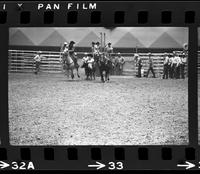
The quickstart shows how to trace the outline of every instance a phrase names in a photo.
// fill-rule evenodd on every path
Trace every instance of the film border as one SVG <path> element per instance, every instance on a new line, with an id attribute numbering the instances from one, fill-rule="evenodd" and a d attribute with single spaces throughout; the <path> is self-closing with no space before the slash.
<path id="1" fill-rule="evenodd" d="M 23 6 L 19 7 L 20 2 L 6 2 L 7 8 L 3 15 L 6 15 L 7 22 L 0 24 L 0 49 L 1 47 L 0 57 L 8 57 L 8 27 L 50 27 L 54 26 L 59 27 L 95 27 L 102 26 L 106 27 L 129 26 L 143 27 L 152 26 L 158 26 L 189 27 L 189 57 L 193 58 L 189 63 L 189 146 L 183 146 L 120 146 L 123 150 L 118 150 L 118 154 L 122 153 L 116 158 L 114 151 L 120 147 L 114 146 L 61 146 L 53 146 L 49 147 L 43 146 L 28 147 L 12 146 L 9 145 L 8 115 L 8 102 L 7 95 L 8 91 L 7 76 L 7 59 L 1 59 L 0 68 L 0 73 L 2 81 L 3 81 L 0 100 L 1 104 L 0 111 L 1 115 L 0 120 L 0 135 L 2 142 L 0 147 L 2 154 L 5 150 L 7 154 L 3 160 L 10 162 L 14 160 L 21 161 L 23 157 L 19 154 L 22 150 L 22 154 L 31 152 L 31 160 L 35 161 L 36 169 L 45 169 L 90 170 L 87 166 L 89 163 L 94 164 L 95 160 L 91 158 L 91 148 L 99 148 L 101 153 L 101 159 L 96 161 L 107 163 L 110 161 L 124 161 L 125 166 L 123 170 L 142 169 L 165 170 L 163 169 L 181 170 L 184 168 L 177 168 L 176 163 L 181 162 L 189 161 L 196 164 L 196 170 L 200 160 L 199 156 L 197 106 L 197 69 L 196 71 L 197 59 L 193 59 L 197 56 L 197 33 L 197 27 L 199 27 L 200 15 L 200 6 L 199 2 L 115 2 L 100 2 L 94 1 L 97 5 L 97 9 L 93 10 L 72 10 L 78 12 L 77 23 L 68 24 L 65 15 L 71 11 L 64 8 L 59 9 L 59 11 L 41 9 L 39 12 L 36 8 L 38 2 L 29 2 L 23 3 Z M 71 160 L 67 159 L 63 152 L 70 148 L 77 149 L 78 156 L 77 160 Z M 162 148 L 168 148 L 172 150 L 172 160 L 161 160 Z M 30 23 L 24 24 L 20 24 L 20 15 L 22 11 L 26 11 L 30 12 Z M 99 11 L 101 14 L 101 18 L 100 22 L 91 24 L 91 18 L 90 16 L 93 11 Z M 162 19 L 160 14 L 164 11 L 171 12 L 171 23 L 162 23 Z M 44 25 L 44 14 L 47 11 L 51 11 L 50 17 L 53 13 L 53 21 Z M 139 160 L 137 155 L 142 147 L 143 154 L 146 147 L 148 156 L 147 160 Z M 124 12 L 124 20 L 116 22 L 114 17 L 115 11 Z M 140 23 L 138 20 L 140 11 L 147 14 L 147 20 Z M 45 161 L 44 156 L 45 151 L 46 151 L 55 157 L 49 156 Z M 193 14 L 194 19 L 192 21 L 188 14 Z M 53 2 L 45 2 L 42 4 L 53 4 Z M 94 150 L 94 153 L 98 153 L 98 150 Z M 64 2 L 59 3 L 64 6 Z M 120 158 L 124 156 L 126 158 Z M 67 162 L 68 166 L 65 165 Z M 76 3 L 81 3 L 77 1 Z M 4 3 L 3 1 L 0 5 Z M 0 11 L 5 11 L 1 9 Z M 132 161 L 134 161 L 134 166 Z"/>

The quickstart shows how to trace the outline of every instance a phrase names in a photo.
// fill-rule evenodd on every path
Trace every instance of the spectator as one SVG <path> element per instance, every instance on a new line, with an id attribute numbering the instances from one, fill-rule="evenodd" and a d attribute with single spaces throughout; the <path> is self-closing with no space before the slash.
<path id="1" fill-rule="evenodd" d="M 185 66 L 187 61 L 187 57 L 185 53 L 183 52 L 181 59 L 180 66 L 181 78 L 184 79 L 185 77 Z"/>
<path id="2" fill-rule="evenodd" d="M 142 61 L 139 55 L 140 54 L 135 54 L 134 57 L 135 60 L 136 58 L 136 65 L 138 68 L 138 72 L 136 76 L 136 77 L 141 78 L 141 71 L 142 65 Z"/>
<path id="3" fill-rule="evenodd" d="M 163 70 L 163 79 L 168 79 L 169 71 L 169 58 L 167 53 L 164 53 L 164 57 Z"/>
<path id="4" fill-rule="evenodd" d="M 43 52 L 39 51 L 38 50 L 38 54 L 34 57 L 35 68 L 35 72 L 33 73 L 38 74 L 39 70 L 40 72 L 40 67 L 42 59 L 43 58 L 45 58 L 40 54 Z"/>
<path id="5" fill-rule="evenodd" d="M 151 53 L 148 53 L 148 63 L 147 61 L 148 65 L 148 69 L 146 77 L 148 78 L 149 72 L 151 71 L 153 75 L 153 78 L 155 78 L 155 75 L 153 67 L 154 66 L 153 59 L 151 56 Z"/>

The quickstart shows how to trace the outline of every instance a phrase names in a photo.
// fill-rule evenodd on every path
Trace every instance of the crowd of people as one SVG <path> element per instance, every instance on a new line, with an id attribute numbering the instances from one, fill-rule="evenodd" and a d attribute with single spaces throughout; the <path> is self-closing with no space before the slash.
<path id="1" fill-rule="evenodd" d="M 95 56 L 99 57 L 98 56 L 103 54 L 104 58 L 108 60 L 109 61 L 111 61 L 113 65 L 110 71 L 110 74 L 113 75 L 122 75 L 123 70 L 123 66 L 125 62 L 124 58 L 122 57 L 120 52 L 119 52 L 116 54 L 114 54 L 112 45 L 110 44 L 112 43 L 108 43 L 105 47 L 101 47 L 99 42 L 92 42 L 91 45 L 91 52 L 89 53 L 84 53 L 84 56 L 82 60 L 83 62 L 83 66 L 81 67 L 84 67 L 84 63 L 85 64 L 87 63 L 90 67 L 94 64 L 95 60 Z M 98 69 L 97 72 L 98 74 Z"/>
<path id="2" fill-rule="evenodd" d="M 173 53 L 174 54 L 164 53 L 163 62 L 163 74 L 162 78 L 165 79 L 169 79 L 167 78 L 174 79 L 180 79 L 180 78 L 184 79 L 185 77 L 185 68 L 187 61 L 187 56 L 185 52 L 183 51 L 179 56 L 175 50 Z M 139 54 L 135 54 L 136 65 L 138 70 L 137 75 L 137 77 L 141 78 L 143 73 L 144 78 L 145 77 L 149 77 L 148 76 L 151 71 L 153 78 L 157 77 L 155 75 L 154 67 L 155 69 L 154 61 L 151 53 L 148 53 L 148 58 L 146 63 L 148 68 L 145 75 L 142 71 L 143 70 L 142 68 L 144 64 Z"/>
<path id="3" fill-rule="evenodd" d="M 103 54 L 106 59 L 111 61 L 113 63 L 113 67 L 111 70 L 110 74 L 113 75 L 122 75 L 123 69 L 123 67 L 125 63 L 125 59 L 122 57 L 120 52 L 119 51 L 116 55 L 113 51 L 113 48 L 111 43 L 109 43 L 104 47 L 101 46 L 99 42 L 92 42 L 91 45 L 91 50 L 89 53 L 85 53 L 82 59 L 83 64 L 82 67 L 87 63 L 89 67 L 90 67 L 94 66 L 95 58 L 95 56 Z M 183 51 L 182 55 L 178 55 L 174 50 L 173 54 L 165 53 L 164 52 L 163 65 L 163 79 L 167 79 L 169 78 L 174 79 L 185 78 L 185 68 L 187 61 L 187 53 Z M 144 77 L 148 77 L 150 72 L 152 73 L 154 79 L 156 77 L 155 72 L 155 67 L 154 60 L 151 53 L 147 53 L 148 57 L 147 62 L 143 60 L 139 54 L 134 54 L 134 58 L 132 58 L 136 61 L 137 73 L 136 77 L 140 78 L 144 76 Z M 63 45 L 60 51 L 62 55 L 63 54 L 67 53 L 72 59 L 74 63 L 77 68 L 79 67 L 77 54 L 75 51 L 75 43 L 76 42 L 72 41 L 68 44 L 66 41 Z M 35 73 L 36 75 L 39 71 L 41 62 L 45 57 L 41 55 L 41 51 L 39 51 L 37 55 L 34 57 L 35 65 Z M 62 66 L 66 66 L 65 60 L 63 58 L 62 61 Z M 143 68 L 146 63 L 148 67 L 147 71 L 144 71 L 144 68 Z"/>

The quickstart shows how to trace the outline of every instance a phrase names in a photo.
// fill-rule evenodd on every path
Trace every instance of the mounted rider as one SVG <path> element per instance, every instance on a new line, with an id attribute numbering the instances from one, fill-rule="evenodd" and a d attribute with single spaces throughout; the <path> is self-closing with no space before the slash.
<path id="1" fill-rule="evenodd" d="M 94 54 L 99 54 L 100 52 L 100 43 L 98 42 L 97 41 L 95 45 L 94 43 Z"/>
<path id="2" fill-rule="evenodd" d="M 113 52 L 113 46 L 112 48 L 111 43 L 108 43 L 105 48 L 105 51 L 108 57 L 111 57 Z"/>
<path id="3" fill-rule="evenodd" d="M 77 59 L 77 54 L 75 52 L 75 45 L 74 47 L 75 43 L 74 41 L 70 41 L 68 48 L 68 51 L 69 55 L 72 59 L 74 63 L 75 67 L 79 68 L 77 67 L 79 67 Z"/>
<path id="4" fill-rule="evenodd" d="M 63 65 L 64 64 L 66 63 L 66 57 L 65 56 L 68 52 L 68 44 L 69 43 L 65 42 L 64 43 L 60 50 L 62 56 L 61 57 Z"/>

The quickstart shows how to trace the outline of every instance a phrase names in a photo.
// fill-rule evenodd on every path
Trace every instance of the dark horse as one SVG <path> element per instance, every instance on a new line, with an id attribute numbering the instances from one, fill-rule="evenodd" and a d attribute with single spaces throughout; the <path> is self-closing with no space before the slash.
<path id="1" fill-rule="evenodd" d="M 98 66 L 101 78 L 102 83 L 103 82 L 111 80 L 109 79 L 110 71 L 111 70 L 113 65 L 112 66 L 112 61 L 107 57 L 103 54 L 99 56 L 97 56 L 95 61 L 96 61 Z M 105 73 L 105 80 L 104 77 L 104 71 Z"/>

